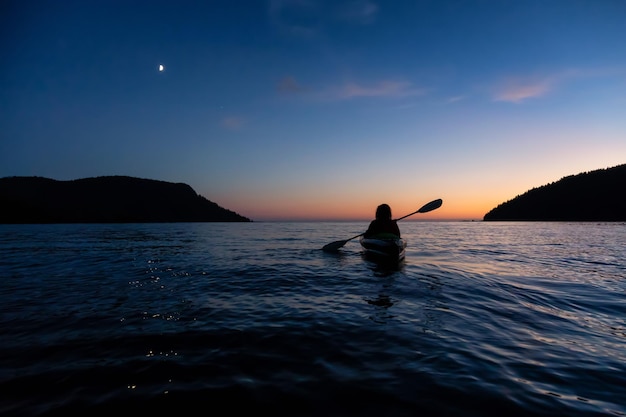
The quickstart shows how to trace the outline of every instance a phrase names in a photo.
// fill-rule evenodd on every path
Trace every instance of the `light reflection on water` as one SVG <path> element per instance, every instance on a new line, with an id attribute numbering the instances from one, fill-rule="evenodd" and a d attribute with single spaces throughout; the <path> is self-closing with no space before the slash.
<path id="1" fill-rule="evenodd" d="M 366 223 L 257 223 L 94 225 L 0 225 L 0 338 L 0 388 L 9 394 L 0 402 L 0 411 L 36 413 L 30 402 L 50 411 L 57 404 L 78 404 L 64 398 L 62 392 L 83 392 L 81 403 L 102 406 L 132 399 L 145 408 L 159 400 L 155 393 L 179 393 L 181 404 L 191 399 L 219 404 L 251 404 L 286 415 L 299 415 L 285 404 L 299 403 L 312 412 L 346 410 L 337 398 L 359 398 L 348 407 L 352 415 L 367 415 L 377 408 L 396 415 L 432 414 L 495 415 L 518 413 L 529 415 L 588 415 L 592 413 L 624 415 L 626 346 L 626 263 L 624 252 L 626 224 L 435 222 L 402 222 L 401 228 L 408 243 L 406 260 L 396 268 L 383 268 L 362 258 L 358 240 L 348 242 L 336 255 L 320 251 L 322 245 L 359 234 Z M 128 398 L 128 381 L 134 382 L 133 394 Z M 60 381 L 59 389 L 50 391 L 50 385 Z"/>

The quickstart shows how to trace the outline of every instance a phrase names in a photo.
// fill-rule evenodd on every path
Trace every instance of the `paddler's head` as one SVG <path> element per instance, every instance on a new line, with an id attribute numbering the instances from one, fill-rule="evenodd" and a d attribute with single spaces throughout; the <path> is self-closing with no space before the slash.
<path id="1" fill-rule="evenodd" d="M 382 204 L 377 207 L 376 212 L 376 219 L 379 220 L 388 220 L 392 218 L 391 210 L 390 206 L 386 204 Z"/>

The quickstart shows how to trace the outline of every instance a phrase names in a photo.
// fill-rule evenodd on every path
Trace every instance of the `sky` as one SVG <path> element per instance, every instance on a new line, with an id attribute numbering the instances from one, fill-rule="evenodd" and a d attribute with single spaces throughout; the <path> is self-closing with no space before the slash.
<path id="1" fill-rule="evenodd" d="M 255 221 L 371 220 L 378 204 L 389 203 L 396 218 L 415 211 L 431 200 L 443 198 L 443 206 L 433 212 L 412 216 L 407 220 L 481 220 L 490 209 L 525 192 L 570 175 L 626 164 L 626 0 L 457 0 L 273 0 L 229 1 L 7 0 L 0 4 L 0 176 L 37 176 L 65 180 L 111 175 L 122 175 L 189 184 L 199 195 Z"/>

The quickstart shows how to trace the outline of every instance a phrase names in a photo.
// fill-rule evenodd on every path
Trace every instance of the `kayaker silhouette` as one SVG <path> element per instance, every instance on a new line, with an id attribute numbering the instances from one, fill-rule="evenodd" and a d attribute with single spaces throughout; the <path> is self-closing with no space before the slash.
<path id="1" fill-rule="evenodd" d="M 390 206 L 386 204 L 380 204 L 376 210 L 375 219 L 371 221 L 367 230 L 363 236 L 367 238 L 373 237 L 384 238 L 400 238 L 401 234 L 396 221 L 392 219 L 392 214 Z"/>

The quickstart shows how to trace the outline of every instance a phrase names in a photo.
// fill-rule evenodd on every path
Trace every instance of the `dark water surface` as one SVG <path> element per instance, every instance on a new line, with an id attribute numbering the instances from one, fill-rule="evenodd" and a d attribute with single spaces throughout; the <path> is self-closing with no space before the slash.
<path id="1" fill-rule="evenodd" d="M 350 241 L 339 254 L 326 254 L 319 249 L 331 241 L 348 238 L 365 230 L 366 223 L 219 223 L 91 225 L 0 225 L 0 415 L 66 415 L 70 412 L 136 412 L 153 415 L 200 411 L 204 414 L 265 413 L 290 416 L 493 416 L 516 415 L 541 416 L 626 416 L 626 225 L 601 223 L 404 222 L 400 225 L 408 242 L 406 261 L 396 269 L 380 268 L 361 257 L 358 241 Z"/>

